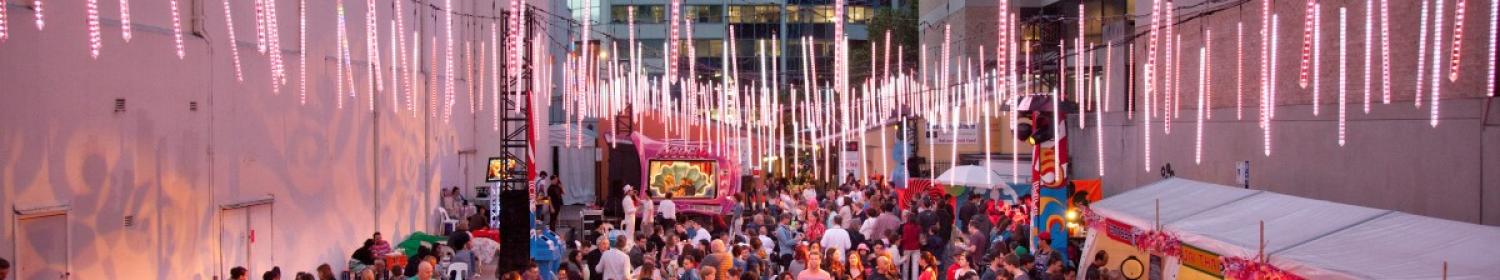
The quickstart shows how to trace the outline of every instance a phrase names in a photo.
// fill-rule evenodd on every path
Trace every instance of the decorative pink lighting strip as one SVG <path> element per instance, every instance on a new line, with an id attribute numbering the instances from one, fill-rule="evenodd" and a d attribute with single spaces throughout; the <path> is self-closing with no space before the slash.
<path id="1" fill-rule="evenodd" d="M 307 58 L 309 55 L 306 46 L 307 37 L 306 24 L 306 0 L 299 0 L 299 51 L 300 55 L 299 62 L 299 105 L 306 105 L 306 86 Z M 232 47 L 235 42 L 231 42 Z"/>
<path id="2" fill-rule="evenodd" d="M 180 60 L 185 57 L 185 51 L 183 43 L 180 18 L 177 0 L 171 0 L 170 3 L 171 7 L 171 11 L 173 31 L 176 53 Z M 41 26 L 41 19 L 40 15 L 41 11 L 40 1 L 38 1 L 38 25 Z"/>
<path id="3" fill-rule="evenodd" d="M 1461 53 L 1462 45 L 1462 40 L 1464 33 L 1464 26 L 1465 14 L 1467 0 L 1457 0 L 1455 7 L 1454 27 L 1451 51 L 1451 55 L 1450 72 L 1448 78 L 1450 82 L 1456 81 L 1459 76 L 1460 70 Z M 1491 0 L 1493 3 L 1495 0 Z"/>
<path id="4" fill-rule="evenodd" d="M 1430 125 L 1435 128 L 1438 124 L 1441 91 L 1441 63 L 1440 59 L 1442 51 L 1443 9 L 1443 0 L 1436 0 L 1435 3 L 1433 26 L 1434 26 L 1432 52 L 1432 72 L 1431 76 L 1432 80 L 1430 118 Z"/>
<path id="5" fill-rule="evenodd" d="M 1500 1 L 1491 0 L 1489 24 L 1490 36 L 1489 42 L 1490 42 L 1488 68 L 1487 80 L 1486 84 L 1488 96 L 1496 96 L 1495 79 L 1496 74 L 1497 48 L 1497 41 L 1500 41 L 1500 37 L 1497 37 L 1497 19 L 1500 19 Z"/>
<path id="6" fill-rule="evenodd" d="M 1380 26 L 1382 81 L 1382 104 L 1390 104 L 1391 100 L 1391 80 L 1390 51 L 1390 42 L 1389 38 L 1390 26 L 1389 12 L 1388 5 L 1389 0 L 1380 0 Z"/>
<path id="7" fill-rule="evenodd" d="M 87 12 L 87 24 L 89 40 L 89 45 L 91 58 L 97 59 L 100 53 L 100 50 L 102 46 L 102 37 L 99 19 L 98 0 L 87 0 L 86 4 Z"/>
<path id="8" fill-rule="evenodd" d="M 1375 12 L 1373 0 L 1366 0 L 1366 4 L 1364 30 L 1364 57 L 1363 72 L 1364 76 L 1363 91 L 1363 107 L 1364 113 L 1368 114 L 1371 110 L 1372 74 L 1373 43 L 1374 15 Z"/>
<path id="9" fill-rule="evenodd" d="M 1348 66 L 1347 61 L 1347 8 L 1341 7 L 1339 11 L 1339 67 L 1338 106 L 1339 110 L 1338 117 L 1338 137 L 1337 142 L 1339 146 L 1344 146 L 1346 142 L 1345 138 L 1347 113 L 1347 70 Z"/>
<path id="10" fill-rule="evenodd" d="M 1208 64 L 1206 62 L 1208 58 L 1207 55 L 1208 47 L 1200 48 L 1199 57 L 1200 65 L 1199 76 L 1200 80 L 1198 89 L 1199 95 L 1197 99 L 1198 106 L 1196 123 L 1195 146 L 1195 164 L 1201 164 L 1203 141 L 1202 143 L 1206 105 L 1206 101 Z"/>
<path id="11" fill-rule="evenodd" d="M 33 0 L 33 5 L 35 17 L 35 22 L 38 30 L 43 30 L 45 25 L 43 6 L 43 1 L 39 0 Z"/>
<path id="12" fill-rule="evenodd" d="M 1309 84 L 1309 75 L 1311 64 L 1311 59 L 1313 44 L 1313 33 L 1315 29 L 1318 13 L 1316 9 L 1318 1 L 1314 0 L 1308 0 L 1306 3 L 1306 10 L 1303 34 L 1303 42 L 1301 52 L 1301 59 L 1299 79 L 1299 84 L 1302 88 L 1306 88 Z"/>
<path id="13" fill-rule="evenodd" d="M 1419 0 L 1421 3 L 1421 10 L 1419 36 L 1416 40 L 1418 47 L 1418 60 L 1416 73 L 1418 77 L 1414 80 L 1415 88 L 1414 106 L 1421 107 L 1423 96 L 1423 79 L 1425 72 L 1426 46 L 1425 42 L 1427 37 L 1428 29 L 1428 1 Z"/>
<path id="14" fill-rule="evenodd" d="M 120 0 L 120 21 L 123 41 L 128 42 L 130 41 L 132 37 L 131 17 L 130 16 L 129 0 Z M 0 0 L 0 6 L 4 6 L 4 1 Z M 0 13 L 3 13 L 4 9 L 0 7 Z M 0 24 L 0 29 L 3 29 L 3 23 Z M 3 35 L 0 35 L 0 39 L 3 39 Z M 2 23 L 4 19 L 0 19 Z M 4 18 L 1 15 L 0 18 Z M 0 33 L 4 33 L 1 30 Z"/>

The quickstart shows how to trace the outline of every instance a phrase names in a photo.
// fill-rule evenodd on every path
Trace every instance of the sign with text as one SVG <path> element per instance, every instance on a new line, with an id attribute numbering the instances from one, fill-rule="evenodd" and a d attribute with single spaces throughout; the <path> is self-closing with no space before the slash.
<path id="1" fill-rule="evenodd" d="M 954 127 L 945 125 L 929 127 L 926 131 L 926 139 L 936 144 L 949 144 L 953 143 L 960 144 L 978 144 L 981 135 L 980 126 L 977 124 L 959 124 L 956 129 Z"/>

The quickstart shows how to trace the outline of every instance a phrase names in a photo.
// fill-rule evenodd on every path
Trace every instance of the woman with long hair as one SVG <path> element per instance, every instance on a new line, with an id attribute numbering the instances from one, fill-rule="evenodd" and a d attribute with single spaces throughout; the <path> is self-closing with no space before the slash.
<path id="1" fill-rule="evenodd" d="M 918 279 L 923 280 L 938 280 L 938 274 L 937 269 L 940 264 L 935 256 L 928 252 L 923 252 L 921 258 L 921 265 L 920 272 Z"/>
<path id="2" fill-rule="evenodd" d="M 844 263 L 837 257 L 842 253 L 835 248 L 827 248 L 823 256 L 825 256 L 824 263 L 824 267 L 834 279 L 849 279 Z"/>

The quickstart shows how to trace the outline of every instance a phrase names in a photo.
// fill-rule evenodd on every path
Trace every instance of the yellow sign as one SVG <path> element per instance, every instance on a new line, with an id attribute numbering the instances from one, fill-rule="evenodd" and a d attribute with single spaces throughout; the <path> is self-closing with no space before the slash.
<path id="1" fill-rule="evenodd" d="M 1196 247 L 1190 246 L 1184 244 L 1182 247 L 1181 259 L 1182 265 L 1205 273 L 1217 277 L 1222 277 L 1222 262 L 1218 255 Z"/>

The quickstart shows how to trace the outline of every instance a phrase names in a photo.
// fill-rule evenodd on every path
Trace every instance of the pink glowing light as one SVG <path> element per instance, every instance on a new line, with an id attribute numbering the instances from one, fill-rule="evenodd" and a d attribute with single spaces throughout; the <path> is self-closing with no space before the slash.
<path id="1" fill-rule="evenodd" d="M 443 119 L 444 123 L 449 123 L 451 116 L 455 96 L 454 87 L 454 65 L 453 52 L 454 54 L 452 28 L 454 15 L 453 10 L 452 0 L 444 0 L 444 13 L 446 17 L 443 22 L 444 26 L 445 37 L 444 82 L 444 94 L 445 96 L 443 105 L 444 109 Z"/>
<path id="2" fill-rule="evenodd" d="M 342 55 L 346 45 L 346 21 L 344 15 L 345 14 L 342 0 L 336 1 L 337 28 L 336 33 L 336 42 L 337 46 L 334 54 L 339 57 L 336 66 L 336 90 L 334 94 L 337 108 L 342 110 L 343 106 L 343 92 L 345 68 L 345 60 Z M 260 14 L 258 6 L 256 15 Z M 259 30 L 259 21 L 257 24 Z M 257 0 L 257 5 L 260 3 Z"/>
<path id="3" fill-rule="evenodd" d="M 1315 8 L 1316 16 L 1314 36 L 1313 65 L 1313 105 L 1313 115 L 1316 116 L 1320 114 L 1321 102 L 1320 100 L 1321 96 L 1321 55 L 1322 51 L 1321 44 L 1321 4 L 1317 4 Z"/>
<path id="4" fill-rule="evenodd" d="M 1156 56 L 1159 34 L 1161 23 L 1161 1 L 1152 1 L 1151 26 L 1151 30 L 1149 38 L 1147 61 L 1144 67 L 1145 77 L 1145 82 L 1144 87 L 1146 94 L 1145 100 L 1146 113 L 1143 114 L 1143 125 L 1144 151 L 1143 156 L 1144 162 L 1143 167 L 1145 171 L 1150 172 L 1152 168 L 1151 153 L 1151 117 L 1156 113 L 1153 107 L 1154 103 L 1156 76 Z"/>
<path id="5" fill-rule="evenodd" d="M 1309 70 L 1311 66 L 1311 59 L 1313 44 L 1313 34 L 1317 19 L 1317 6 L 1318 2 L 1314 0 L 1308 0 L 1306 3 L 1306 10 L 1303 34 L 1303 42 L 1301 52 L 1301 60 L 1299 76 L 1299 84 L 1302 88 L 1306 88 L 1309 84 Z"/>
<path id="6" fill-rule="evenodd" d="M 1490 41 L 1488 68 L 1487 80 L 1486 84 L 1488 95 L 1492 97 L 1496 95 L 1495 83 L 1497 54 L 1497 41 L 1500 41 L 1500 37 L 1497 37 L 1497 19 L 1500 19 L 1500 1 L 1490 1 L 1491 5 L 1489 23 L 1490 36 L 1489 43 Z"/>
<path id="7" fill-rule="evenodd" d="M 1338 122 L 1338 137 L 1337 142 L 1339 146 L 1344 146 L 1346 142 L 1345 137 L 1346 133 L 1347 103 L 1347 70 L 1348 66 L 1347 61 L 1347 9 L 1342 7 L 1339 10 L 1339 76 L 1339 83 L 1338 90 L 1339 94 L 1338 104 L 1339 111 Z"/>
<path id="8" fill-rule="evenodd" d="M 6 0 L 0 0 L 0 41 L 3 41 L 8 38 L 8 22 L 6 12 L 8 4 Z"/>
<path id="9" fill-rule="evenodd" d="M 1381 28 L 1380 32 L 1382 78 L 1382 104 L 1390 104 L 1391 100 L 1391 75 L 1389 30 L 1390 32 L 1389 21 L 1390 23 L 1388 4 L 1389 0 L 1380 0 L 1380 16 Z"/>
<path id="10" fill-rule="evenodd" d="M 1364 29 L 1364 63 L 1362 68 L 1364 72 L 1363 97 L 1363 107 L 1364 113 L 1369 114 L 1371 107 L 1371 93 L 1372 77 L 1371 72 L 1372 65 L 1373 27 L 1374 11 L 1373 0 L 1366 0 L 1366 5 Z"/>
<path id="11" fill-rule="evenodd" d="M 1204 120 L 1206 108 L 1207 76 L 1207 63 L 1200 63 L 1199 77 L 1200 81 L 1198 90 L 1199 94 L 1197 101 L 1198 105 L 1196 124 L 1195 145 L 1195 164 L 1201 164 L 1202 154 L 1202 143 L 1204 124 Z M 1207 47 L 1200 48 L 1199 62 L 1207 62 Z"/>
<path id="12" fill-rule="evenodd" d="M 1236 35 L 1236 110 L 1237 120 L 1243 120 L 1243 66 L 1244 62 L 1243 55 L 1243 22 L 1237 22 Z"/>
<path id="13" fill-rule="evenodd" d="M 254 0 L 255 10 L 255 22 L 257 38 L 257 51 L 262 54 L 265 54 L 267 50 L 267 34 L 265 10 L 265 1 L 275 1 L 273 0 Z"/>
<path id="14" fill-rule="evenodd" d="M 498 40 L 498 23 L 491 23 L 491 40 L 490 44 L 491 48 L 491 61 L 490 59 L 491 80 L 493 83 L 491 95 L 492 115 L 492 131 L 499 131 L 500 112 L 502 111 L 499 99 L 502 82 L 499 76 L 500 71 L 499 68 L 499 50 L 501 47 Z M 633 8 L 630 10 L 633 12 Z"/>
<path id="15" fill-rule="evenodd" d="M 130 15 L 129 0 L 120 0 L 120 21 L 123 41 L 128 42 L 130 41 L 132 37 L 131 19 Z M 4 6 L 4 1 L 0 1 L 0 6 Z M 4 9 L 0 7 L 0 13 L 3 13 Z M 4 35 L 0 35 L 0 39 L 3 39 Z M 0 23 L 4 20 L 0 19 Z M 0 26 L 4 26 L 2 22 Z M 0 18 L 4 18 L 1 15 Z M 4 31 L 0 31 L 1 34 Z"/>
<path id="16" fill-rule="evenodd" d="M 1421 9 L 1419 36 L 1416 40 L 1418 47 L 1418 60 L 1416 73 L 1418 77 L 1414 80 L 1415 88 L 1414 106 L 1421 107 L 1423 96 L 1423 79 L 1425 71 L 1426 46 L 1425 41 L 1427 37 L 1428 29 L 1428 1 L 1421 1 Z"/>
<path id="17" fill-rule="evenodd" d="M 1203 83 L 1209 85 L 1213 83 L 1211 72 L 1212 66 L 1211 62 L 1212 43 L 1212 29 L 1206 29 L 1205 32 L 1204 53 L 1204 57 L 1200 60 L 1203 65 L 1204 70 L 1200 74 L 1203 78 Z M 1210 86 L 1205 86 L 1199 90 L 1203 92 L 1202 101 L 1208 109 L 1212 109 L 1212 97 L 1213 95 Z M 1212 120 L 1212 112 L 1207 112 L 1204 116 L 1208 119 Z"/>
<path id="18" fill-rule="evenodd" d="M 170 0 L 171 9 L 172 23 L 175 46 L 177 56 L 182 60 L 185 56 L 185 51 L 183 43 L 180 18 L 177 0 Z M 40 18 L 41 8 L 39 0 L 38 3 L 37 8 L 38 16 L 38 25 L 41 26 L 41 16 Z"/>
<path id="19" fill-rule="evenodd" d="M 43 5 L 43 1 L 39 0 L 33 0 L 33 5 L 35 17 L 35 22 L 38 30 L 43 30 L 45 25 L 44 16 Z"/>
<path id="20" fill-rule="evenodd" d="M 1460 73 L 1460 67 L 1462 43 L 1462 39 L 1464 34 L 1464 27 L 1465 13 L 1467 0 L 1457 0 L 1455 7 L 1454 27 L 1451 51 L 1451 57 L 1450 70 L 1448 78 L 1450 82 L 1456 81 Z M 1437 121 L 1434 118 L 1434 123 Z"/>
<path id="21" fill-rule="evenodd" d="M 377 19 L 376 4 L 375 0 L 367 0 L 366 19 L 367 51 L 367 55 L 370 65 L 367 77 L 371 77 L 374 85 L 370 91 L 371 101 L 371 110 L 374 111 L 374 103 L 375 91 L 383 91 L 383 81 L 382 74 L 380 70 L 380 54 Z"/>
<path id="22" fill-rule="evenodd" d="M 102 37 L 99 19 L 98 0 L 87 0 L 86 4 L 87 12 L 87 24 L 89 40 L 89 45 L 91 58 L 97 59 L 100 53 L 100 50 L 102 46 Z"/>
<path id="23" fill-rule="evenodd" d="M 1436 0 L 1435 10 L 1433 24 L 1434 26 L 1432 52 L 1432 72 L 1431 76 L 1432 80 L 1430 117 L 1430 125 L 1435 128 L 1438 124 L 1441 91 L 1441 63 L 1440 59 L 1442 51 L 1443 9 L 1443 0 Z"/>
<path id="24" fill-rule="evenodd" d="M 307 38 L 306 23 L 306 0 L 299 0 L 299 51 L 300 55 L 299 62 L 299 104 L 305 105 L 306 101 L 306 85 L 307 59 L 308 55 L 306 45 Z M 231 46 L 235 43 L 231 41 Z"/>

